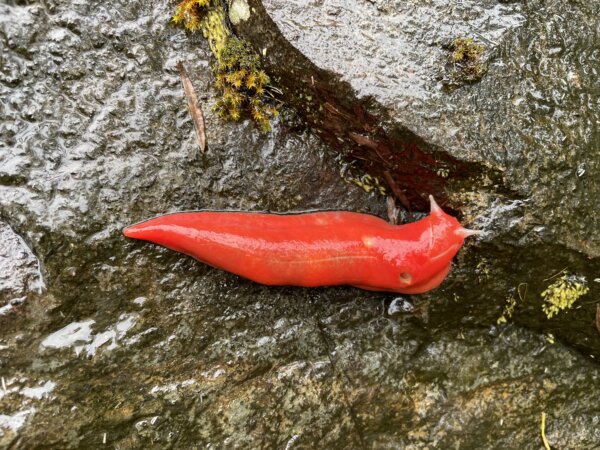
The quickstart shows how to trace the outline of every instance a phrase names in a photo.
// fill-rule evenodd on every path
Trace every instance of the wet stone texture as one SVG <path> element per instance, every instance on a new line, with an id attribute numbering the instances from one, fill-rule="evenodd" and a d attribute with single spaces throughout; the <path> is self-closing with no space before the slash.
<path id="1" fill-rule="evenodd" d="M 460 160 L 481 163 L 502 175 L 495 181 L 485 176 L 475 184 L 451 186 L 450 198 L 462 213 L 462 222 L 487 232 L 471 252 L 465 253 L 450 289 L 431 295 L 430 319 L 443 328 L 458 322 L 488 324 L 500 317 L 507 298 L 517 298 L 513 320 L 532 329 L 555 334 L 587 354 L 600 357 L 600 335 L 594 321 L 600 290 L 600 86 L 598 82 L 600 38 L 598 31 L 599 2 L 541 1 L 520 2 L 486 1 L 404 1 L 384 0 L 347 2 L 335 0 L 321 2 L 266 0 L 261 2 L 284 36 L 314 64 L 332 72 L 351 85 L 359 97 L 370 97 L 375 112 L 386 118 L 391 133 L 395 126 L 407 127 L 429 144 L 441 148 Z M 572 310 L 548 321 L 541 309 L 541 293 L 561 271 L 585 277 L 590 291 Z M 482 80 L 472 83 L 461 81 L 460 64 L 452 59 L 457 38 L 469 38 L 485 48 L 480 58 Z"/>
<path id="2" fill-rule="evenodd" d="M 44 283 L 40 268 L 39 262 L 35 256 L 25 243 L 6 223 L 0 222 L 0 315 L 7 314 L 14 306 L 22 303 L 26 298 L 28 293 L 41 293 L 44 288 Z"/>
<path id="3" fill-rule="evenodd" d="M 333 208 L 384 214 L 384 200 L 345 183 L 339 175 L 340 164 L 310 132 L 291 132 L 289 124 L 277 122 L 271 135 L 260 134 L 250 122 L 224 124 L 214 116 L 208 51 L 204 42 L 169 26 L 170 5 L 160 2 L 82 2 L 57 0 L 41 3 L 8 2 L 0 5 L 0 271 L 0 449 L 116 448 L 120 449 L 207 448 L 511 448 L 540 449 L 540 412 L 547 412 L 547 437 L 555 448 L 597 448 L 600 413 L 597 404 L 600 371 L 592 361 L 545 337 L 513 326 L 466 327 L 456 315 L 454 325 L 436 328 L 427 322 L 431 306 L 425 301 L 343 287 L 311 290 L 260 286 L 151 245 L 124 240 L 119 230 L 126 224 L 169 211 L 205 208 L 282 211 Z M 204 105 L 210 149 L 200 155 L 174 64 L 183 59 Z M 460 286 L 461 272 L 440 293 L 440 301 Z M 477 259 L 471 246 L 461 257 L 467 266 Z"/>
<path id="4" fill-rule="evenodd" d="M 286 37 L 317 65 L 341 75 L 361 96 L 372 96 L 393 114 L 394 119 L 410 128 L 429 142 L 435 143 L 457 157 L 488 162 L 504 171 L 506 187 L 528 197 L 527 210 L 522 212 L 526 219 L 535 220 L 546 228 L 537 232 L 542 238 L 548 235 L 569 247 L 595 257 L 600 256 L 600 235 L 589 232 L 600 227 L 600 187 L 596 181 L 600 172 L 598 57 L 600 38 L 596 29 L 600 5 L 596 2 L 539 1 L 527 2 L 467 1 L 458 3 L 443 1 L 358 1 L 349 6 L 345 1 L 299 2 L 264 0 L 264 4 Z M 490 67 L 481 82 L 450 91 L 444 88 L 453 41 L 462 37 L 472 38 L 486 48 L 480 62 Z"/>

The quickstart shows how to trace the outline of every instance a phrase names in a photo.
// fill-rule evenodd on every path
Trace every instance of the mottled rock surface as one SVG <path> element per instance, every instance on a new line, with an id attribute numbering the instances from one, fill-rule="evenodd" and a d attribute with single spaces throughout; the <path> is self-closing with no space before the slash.
<path id="1" fill-rule="evenodd" d="M 599 4 L 587 2 L 486 2 L 358 1 L 350 5 L 336 0 L 317 2 L 292 2 L 249 0 L 255 14 L 235 27 L 258 48 L 267 48 L 266 63 L 272 69 L 292 60 L 297 83 L 282 81 L 297 106 L 322 136 L 341 143 L 338 151 L 356 154 L 356 130 L 363 126 L 357 141 L 364 152 L 358 155 L 363 169 L 380 175 L 388 170 L 394 182 L 407 178 L 409 182 L 404 188 L 417 189 L 420 183 L 426 194 L 440 190 L 439 178 L 447 177 L 444 189 L 464 224 L 487 232 L 472 250 L 459 256 L 460 265 L 448 287 L 430 296 L 429 324 L 445 328 L 458 323 L 488 325 L 497 321 L 512 303 L 512 321 L 543 333 L 552 333 L 587 354 L 600 357 L 600 336 L 595 320 L 600 292 L 600 182 L 599 108 L 600 92 L 597 81 L 599 37 L 596 31 Z M 590 291 L 570 310 L 549 319 L 543 311 L 542 293 L 562 274 L 583 281 Z M 481 79 L 470 83 L 460 82 L 461 65 L 452 60 L 458 38 L 474 39 L 472 43 L 486 47 L 479 61 L 483 69 Z M 403 157 L 416 162 L 416 168 L 432 163 L 431 170 L 403 172 Z M 360 112 L 347 130 L 339 114 L 346 116 L 353 108 Z M 410 151 L 415 141 L 424 150 L 433 152 L 431 158 Z M 398 145 L 398 139 L 408 139 L 408 145 Z M 279 32 L 293 44 L 277 37 Z M 466 168 L 455 161 L 473 164 Z M 473 175 L 465 180 L 464 170 Z M 332 102 L 341 110 L 330 109 Z"/>
<path id="2" fill-rule="evenodd" d="M 13 307 L 22 303 L 26 298 L 28 294 L 41 293 L 45 287 L 40 265 L 38 260 L 26 244 L 6 223 L 0 222 L 0 315 L 7 314 Z"/>
<path id="3" fill-rule="evenodd" d="M 272 135 L 260 134 L 250 122 L 226 124 L 216 119 L 206 43 L 169 26 L 170 7 L 167 3 L 128 2 L 97 3 L 55 0 L 43 4 L 15 2 L 0 5 L 0 218 L 0 242 L 8 242 L 0 256 L 1 280 L 11 280 L 8 292 L 27 298 L 0 316 L 0 448 L 117 448 L 121 449 L 206 448 L 512 448 L 539 449 L 541 411 L 548 413 L 547 434 L 553 447 L 594 449 L 598 441 L 598 367 L 591 361 L 546 337 L 514 327 L 471 326 L 462 309 L 476 296 L 460 291 L 461 281 L 477 285 L 472 270 L 479 257 L 472 246 L 460 256 L 466 267 L 429 299 L 444 302 L 458 291 L 462 297 L 451 320 L 440 326 L 426 321 L 431 309 L 427 301 L 346 288 L 308 289 L 263 287 L 210 268 L 181 255 L 122 237 L 120 230 L 126 224 L 171 211 L 204 208 L 287 211 L 334 207 L 384 215 L 384 200 L 343 182 L 337 159 L 308 131 L 292 132 L 289 122 L 276 123 Z M 208 132 L 208 153 L 199 154 L 175 65 L 183 59 L 203 102 Z M 39 291 L 40 269 L 47 289 Z M 18 270 L 4 276 L 11 263 Z"/>
<path id="4" fill-rule="evenodd" d="M 319 67 L 332 71 L 350 84 L 360 96 L 371 96 L 386 109 L 397 122 L 409 128 L 427 142 L 441 147 L 455 157 L 484 162 L 503 171 L 505 186 L 526 197 L 520 213 L 524 220 L 544 229 L 531 232 L 539 239 L 558 242 L 593 257 L 600 256 L 600 227 L 600 86 L 598 82 L 600 37 L 597 30 L 600 6 L 597 2 L 556 0 L 551 1 L 499 2 L 495 0 L 454 2 L 438 1 L 359 0 L 351 4 L 340 0 L 326 0 L 321 2 L 264 0 L 263 4 L 286 38 Z M 471 37 L 486 47 L 481 63 L 490 66 L 480 82 L 449 91 L 443 87 L 453 40 L 462 37 Z M 477 214 L 485 214 L 485 208 L 479 208 Z M 497 209 L 486 205 L 495 214 Z"/>

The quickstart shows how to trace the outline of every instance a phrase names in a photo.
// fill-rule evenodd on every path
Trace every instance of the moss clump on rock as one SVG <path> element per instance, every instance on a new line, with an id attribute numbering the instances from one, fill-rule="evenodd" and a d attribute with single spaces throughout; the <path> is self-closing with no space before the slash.
<path id="1" fill-rule="evenodd" d="M 270 131 L 270 120 L 278 115 L 278 111 L 272 100 L 270 79 L 262 67 L 259 56 L 254 53 L 250 45 L 246 42 L 233 36 L 226 24 L 225 12 L 222 3 L 218 0 L 182 0 L 179 4 L 173 17 L 173 22 L 181 25 L 186 29 L 193 32 L 200 30 L 208 41 L 216 60 L 212 67 L 216 80 L 215 86 L 221 94 L 221 98 L 217 102 L 216 109 L 220 117 L 238 121 L 244 111 L 248 112 L 263 131 Z"/>
<path id="2" fill-rule="evenodd" d="M 177 7 L 174 15 L 172 21 L 177 24 L 192 32 L 201 31 L 209 43 L 212 52 L 217 58 L 231 34 L 230 30 L 226 27 L 225 14 L 222 6 L 218 0 L 182 0 Z"/>
<path id="3" fill-rule="evenodd" d="M 511 319 L 514 312 L 517 304 L 517 300 L 513 295 L 509 295 L 506 300 L 501 316 L 497 320 L 497 325 L 505 324 Z"/>
<path id="4" fill-rule="evenodd" d="M 541 295 L 544 300 L 542 307 L 543 311 L 549 319 L 563 310 L 570 309 L 578 299 L 589 291 L 589 287 L 587 287 L 585 278 L 579 276 L 564 274 L 551 284 L 543 291 Z"/>
<path id="5" fill-rule="evenodd" d="M 266 94 L 270 80 L 265 71 L 261 69 L 259 57 L 253 53 L 248 43 L 232 36 L 226 42 L 215 67 L 216 86 L 223 94 L 216 106 L 218 112 L 221 117 L 238 120 L 242 109 L 250 112 L 251 116 L 264 131 L 270 131 L 270 119 L 278 115 L 278 111 L 274 106 L 270 105 Z"/>
<path id="6" fill-rule="evenodd" d="M 470 83 L 480 80 L 487 71 L 487 63 L 483 60 L 483 56 L 486 49 L 484 45 L 476 43 L 473 38 L 465 37 L 459 37 L 454 40 L 450 46 L 451 53 L 446 66 L 447 75 L 444 79 L 444 84 L 448 87 L 458 87 L 466 83 Z"/>
<path id="7" fill-rule="evenodd" d="M 452 54 L 452 60 L 456 63 L 466 63 L 478 60 L 481 56 L 485 49 L 483 45 L 474 43 L 473 38 L 466 38 L 462 37 L 454 40 L 453 45 L 454 50 Z"/>

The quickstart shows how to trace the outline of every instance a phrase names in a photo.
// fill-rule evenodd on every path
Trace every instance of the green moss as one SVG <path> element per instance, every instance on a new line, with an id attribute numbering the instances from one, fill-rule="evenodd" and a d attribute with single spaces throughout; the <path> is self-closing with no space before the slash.
<path id="1" fill-rule="evenodd" d="M 506 300 L 506 302 L 501 315 L 497 320 L 498 325 L 507 323 L 509 319 L 511 319 L 517 304 L 517 301 L 513 295 L 509 295 Z"/>
<path id="2" fill-rule="evenodd" d="M 353 173 L 347 169 L 346 170 L 342 170 L 341 175 L 342 177 L 347 183 L 354 184 L 362 189 L 366 192 L 369 193 L 373 191 L 380 195 L 385 196 L 386 192 L 385 186 L 382 185 L 379 178 L 372 176 L 368 174 L 364 174 L 361 176 Z"/>
<path id="3" fill-rule="evenodd" d="M 491 264 L 489 260 L 483 257 L 478 263 L 475 268 L 475 272 L 477 275 L 477 280 L 479 284 L 483 284 L 490 278 L 491 274 Z"/>
<path id="4" fill-rule="evenodd" d="M 585 278 L 573 275 L 564 274 L 551 284 L 542 292 L 541 296 L 544 301 L 542 308 L 543 311 L 549 319 L 564 310 L 571 308 L 578 299 L 589 291 L 589 287 L 587 287 Z"/>
<path id="5" fill-rule="evenodd" d="M 182 0 L 179 4 L 173 17 L 173 22 L 193 32 L 200 30 L 208 41 L 216 60 L 212 67 L 215 78 L 215 85 L 222 97 L 217 101 L 216 110 L 220 117 L 236 121 L 240 119 L 243 112 L 248 113 L 264 132 L 271 129 L 270 120 L 278 114 L 278 110 L 273 101 L 272 88 L 269 84 L 271 80 L 262 68 L 259 56 L 255 54 L 248 43 L 234 36 L 226 25 L 225 14 L 222 4 L 219 0 Z"/>
<path id="6" fill-rule="evenodd" d="M 464 63 L 472 61 L 476 61 L 480 58 L 486 48 L 483 45 L 475 43 L 473 38 L 466 38 L 462 37 L 454 40 L 453 45 L 454 50 L 452 54 L 452 58 L 455 63 Z"/>
<path id="7" fill-rule="evenodd" d="M 232 36 L 226 42 L 220 54 L 214 69 L 216 77 L 216 86 L 223 94 L 216 107 L 220 116 L 234 120 L 238 120 L 242 110 L 248 111 L 257 124 L 265 131 L 270 131 L 270 119 L 278 115 L 278 110 L 271 104 L 266 96 L 269 88 L 270 77 L 262 69 L 258 55 L 254 54 L 248 43 Z"/>
<path id="8" fill-rule="evenodd" d="M 513 316 L 519 304 L 523 304 L 525 302 L 528 288 L 528 283 L 521 283 L 515 288 L 511 288 L 505 302 L 502 312 L 500 316 L 497 320 L 498 325 L 507 323 Z"/>
<path id="9" fill-rule="evenodd" d="M 451 53 L 448 59 L 448 63 L 446 67 L 448 73 L 443 82 L 448 86 L 452 86 L 456 87 L 466 83 L 473 82 L 480 80 L 487 71 L 487 63 L 482 59 L 486 49 L 484 45 L 476 43 L 473 38 L 461 37 L 454 40 L 450 47 Z"/>

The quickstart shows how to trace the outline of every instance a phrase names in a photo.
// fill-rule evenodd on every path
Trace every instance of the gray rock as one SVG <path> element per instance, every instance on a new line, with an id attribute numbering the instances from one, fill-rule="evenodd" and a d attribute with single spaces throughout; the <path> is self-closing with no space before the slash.
<path id="1" fill-rule="evenodd" d="M 459 263 L 449 282 L 429 297 L 428 317 L 431 325 L 447 328 L 457 324 L 488 325 L 502 317 L 506 305 L 517 299 L 511 320 L 540 332 L 549 330 L 589 355 L 600 356 L 600 337 L 595 321 L 600 285 L 593 281 L 600 273 L 598 230 L 600 222 L 600 185 L 597 181 L 600 159 L 597 135 L 598 109 L 588 107 L 600 98 L 594 78 L 598 37 L 595 31 L 598 5 L 589 3 L 545 2 L 463 2 L 459 5 L 440 2 L 356 2 L 350 7 L 342 2 L 289 2 L 249 0 L 255 14 L 235 28 L 259 49 L 267 48 L 265 64 L 280 75 L 289 67 L 294 77 L 280 76 L 285 94 L 319 134 L 343 155 L 350 154 L 359 159 L 361 168 L 383 178 L 397 197 L 419 209 L 425 208 L 423 193 L 433 193 L 447 209 L 453 207 L 465 225 L 484 230 L 485 235 L 458 256 Z M 550 319 L 544 314 L 542 292 L 563 273 L 584 281 L 590 292 L 570 310 Z M 451 63 L 453 42 L 466 35 L 487 46 L 480 63 L 487 68 L 478 82 L 465 83 L 455 77 L 462 64 Z"/>
<path id="2" fill-rule="evenodd" d="M 437 329 L 426 300 L 391 304 L 391 296 L 343 287 L 311 290 L 260 286 L 200 264 L 184 256 L 121 237 L 121 227 L 148 217 L 176 210 L 206 208 L 283 211 L 334 208 L 384 214 L 384 201 L 342 181 L 340 161 L 312 133 L 290 131 L 284 123 L 276 123 L 272 135 L 260 134 L 249 121 L 224 125 L 211 111 L 214 103 L 207 47 L 200 39 L 168 26 L 171 10 L 167 3 L 129 2 L 95 3 L 57 0 L 40 4 L 13 3 L 0 5 L 0 28 L 3 64 L 0 73 L 0 215 L 7 224 L 0 229 L 0 240 L 15 246 L 0 263 L 23 263 L 25 277 L 9 278 L 11 292 L 21 291 L 28 301 L 13 307 L 14 314 L 0 316 L 0 448 L 296 448 L 456 447 L 473 448 L 539 447 L 540 411 L 548 412 L 547 435 L 553 446 L 592 449 L 597 441 L 598 368 L 584 357 L 527 330 L 489 327 L 470 329 L 459 322 Z M 183 59 L 204 105 L 209 151 L 200 155 L 174 64 Z M 43 266 L 47 290 L 35 293 L 37 266 L 35 254 Z M 452 320 L 464 317 L 464 300 Z"/>
<path id="3" fill-rule="evenodd" d="M 42 293 L 45 287 L 40 263 L 24 241 L 5 223 L 0 222 L 0 315 L 6 315 L 12 310 L 14 306 L 19 305 L 25 300 L 28 294 Z"/>
<path id="4" fill-rule="evenodd" d="M 343 1 L 295 2 L 264 0 L 263 4 L 286 38 L 317 66 L 334 72 L 351 85 L 360 97 L 371 96 L 387 110 L 395 121 L 410 129 L 428 143 L 442 148 L 457 158 L 482 162 L 502 171 L 504 186 L 529 199 L 520 213 L 524 222 L 545 226 L 539 233 L 543 239 L 559 243 L 593 257 L 600 257 L 600 235 L 592 230 L 600 229 L 600 148 L 597 125 L 600 121 L 597 64 L 600 41 L 596 29 L 600 6 L 595 2 L 477 2 L 362 0 L 349 4 Z M 480 82 L 447 92 L 444 86 L 444 70 L 451 52 L 449 48 L 454 39 L 469 36 L 486 47 L 482 61 L 490 66 Z M 488 217 L 502 212 L 497 205 L 473 206 L 472 193 L 466 193 L 461 201 L 470 214 Z"/>

